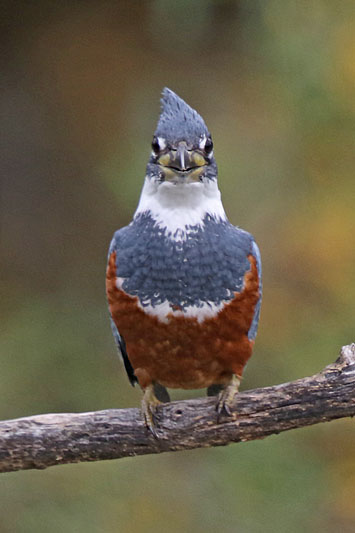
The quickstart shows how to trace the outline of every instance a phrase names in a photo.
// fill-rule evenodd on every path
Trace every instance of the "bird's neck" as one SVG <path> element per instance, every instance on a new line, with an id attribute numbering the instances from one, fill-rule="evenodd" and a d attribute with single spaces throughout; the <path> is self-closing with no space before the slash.
<path id="1" fill-rule="evenodd" d="M 159 184 L 146 177 L 138 206 L 134 216 L 135 218 L 143 213 L 149 214 L 161 228 L 165 231 L 167 236 L 174 236 L 179 235 L 184 239 L 187 232 L 197 226 L 203 226 L 206 216 L 209 215 L 217 221 L 226 221 L 226 216 L 221 199 L 221 194 L 218 188 L 217 182 L 210 180 L 206 183 L 173 184 L 168 182 Z"/>

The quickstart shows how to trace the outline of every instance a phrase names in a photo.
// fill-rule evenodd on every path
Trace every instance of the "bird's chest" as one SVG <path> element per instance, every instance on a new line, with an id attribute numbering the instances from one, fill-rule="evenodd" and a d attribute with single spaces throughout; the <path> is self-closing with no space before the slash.
<path id="1" fill-rule="evenodd" d="M 130 360 L 141 384 L 145 386 L 142 376 L 150 376 L 150 378 L 170 387 L 192 388 L 205 387 L 212 383 L 223 383 L 233 373 L 240 375 L 247 360 L 251 356 L 252 343 L 248 338 L 248 334 L 258 296 L 258 278 L 254 259 L 250 258 L 252 267 L 245 276 L 243 291 L 234 294 L 234 298 L 212 317 L 206 318 L 201 322 L 196 318 L 168 312 L 166 322 L 146 311 L 139 303 L 137 297 L 131 296 L 121 289 L 117 288 L 115 268 L 115 254 L 111 255 L 107 273 L 107 289 L 110 311 L 116 325 L 125 339 Z"/>
<path id="2" fill-rule="evenodd" d="M 231 245 L 226 236 L 212 230 L 193 230 L 183 239 L 166 238 L 159 234 L 151 234 L 148 238 L 139 240 L 117 254 L 117 287 L 131 296 L 136 296 L 143 309 L 161 317 L 172 312 L 182 312 L 188 315 L 195 309 L 193 316 L 198 316 L 203 309 L 208 313 L 219 310 L 223 302 L 229 301 L 242 286 L 245 272 L 249 266 L 245 249 Z"/>

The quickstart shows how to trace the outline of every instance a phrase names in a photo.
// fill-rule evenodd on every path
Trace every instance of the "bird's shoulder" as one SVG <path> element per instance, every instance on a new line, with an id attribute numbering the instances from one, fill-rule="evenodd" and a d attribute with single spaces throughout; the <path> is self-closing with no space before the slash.
<path id="1" fill-rule="evenodd" d="M 113 252 L 116 252 L 120 250 L 124 244 L 127 236 L 127 233 L 129 233 L 129 226 L 125 226 L 115 231 L 112 238 L 110 243 L 108 255 L 110 256 Z"/>
<path id="2" fill-rule="evenodd" d="M 245 230 L 237 226 L 230 225 L 230 231 L 237 245 L 239 245 L 241 249 L 247 253 L 247 255 L 251 254 L 256 259 L 256 263 L 259 274 L 261 274 L 261 255 L 259 247 L 253 235 Z"/>
<path id="3" fill-rule="evenodd" d="M 203 226 L 189 227 L 184 239 L 180 240 L 178 235 L 168 235 L 148 216 L 141 216 L 134 219 L 129 225 L 117 230 L 114 234 L 109 247 L 109 258 L 114 251 L 117 260 L 122 259 L 126 265 L 146 264 L 151 262 L 158 266 L 163 266 L 163 261 L 168 267 L 172 261 L 195 262 L 201 262 L 207 266 L 217 265 L 226 266 L 239 264 L 241 270 L 249 269 L 248 255 L 252 255 L 256 258 L 258 271 L 261 275 L 261 261 L 259 249 L 252 234 L 237 226 L 232 225 L 229 221 L 217 222 L 211 217 L 206 217 Z"/>

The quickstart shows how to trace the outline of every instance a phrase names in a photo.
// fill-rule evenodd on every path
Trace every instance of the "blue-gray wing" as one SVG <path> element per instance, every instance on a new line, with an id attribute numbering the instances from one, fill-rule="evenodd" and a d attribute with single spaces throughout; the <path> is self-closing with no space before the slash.
<path id="1" fill-rule="evenodd" d="M 124 365 L 126 371 L 129 379 L 132 385 L 134 385 L 138 382 L 137 378 L 134 373 L 134 370 L 128 357 L 126 346 L 124 339 L 120 334 L 116 325 L 112 318 L 110 314 L 110 320 L 112 332 L 114 337 L 117 349 L 119 354 L 122 358 Z M 122 230 L 117 231 L 114 236 L 111 242 L 109 250 L 109 258 L 112 252 L 116 252 L 119 245 L 120 237 L 120 233 L 122 234 L 126 228 L 122 228 Z"/>
<path id="2" fill-rule="evenodd" d="M 256 336 L 258 327 L 262 297 L 262 274 L 261 257 L 259 249 L 255 241 L 253 239 L 251 250 L 251 254 L 255 257 L 259 280 L 259 297 L 254 313 L 254 315 L 251 326 L 249 330 L 248 335 L 249 340 L 254 340 Z"/>

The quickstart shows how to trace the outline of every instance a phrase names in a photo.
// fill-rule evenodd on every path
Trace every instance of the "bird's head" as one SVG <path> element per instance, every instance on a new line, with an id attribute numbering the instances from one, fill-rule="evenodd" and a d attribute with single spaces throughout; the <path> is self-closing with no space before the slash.
<path id="1" fill-rule="evenodd" d="M 162 94 L 162 109 L 152 143 L 152 150 L 147 169 L 147 177 L 158 183 L 168 182 L 175 185 L 183 185 L 193 183 L 202 183 L 207 180 L 217 180 L 217 168 L 213 153 L 213 145 L 211 136 L 202 117 L 171 90 L 165 87 Z"/>
<path id="2" fill-rule="evenodd" d="M 145 214 L 154 219 L 157 224 L 176 239 L 182 239 L 193 226 L 202 226 L 207 215 L 218 221 L 226 219 L 217 182 L 217 168 L 214 157 L 211 136 L 202 117 L 172 91 L 166 88 L 162 92 L 162 110 L 153 138 L 151 155 L 147 167 L 146 176 L 139 203 L 135 214 L 135 218 Z"/>

